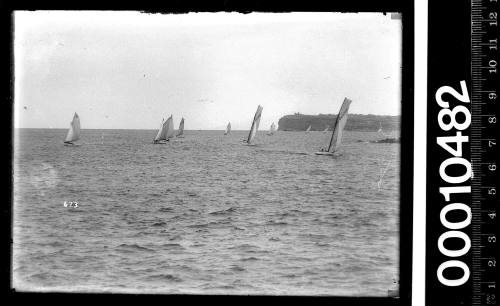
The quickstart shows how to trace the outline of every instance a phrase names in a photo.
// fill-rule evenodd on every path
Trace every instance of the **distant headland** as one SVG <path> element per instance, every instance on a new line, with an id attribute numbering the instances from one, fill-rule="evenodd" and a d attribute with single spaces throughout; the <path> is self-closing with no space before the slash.
<path id="1" fill-rule="evenodd" d="M 308 115 L 297 113 L 290 115 L 286 115 L 279 119 L 278 124 L 279 125 L 278 130 L 283 131 L 304 131 L 311 125 L 311 131 L 322 131 L 329 127 L 330 131 L 335 122 L 336 115 L 330 114 Z M 381 128 L 386 131 L 400 130 L 401 116 L 377 115 L 349 114 L 345 129 L 355 131 L 377 131 Z"/>

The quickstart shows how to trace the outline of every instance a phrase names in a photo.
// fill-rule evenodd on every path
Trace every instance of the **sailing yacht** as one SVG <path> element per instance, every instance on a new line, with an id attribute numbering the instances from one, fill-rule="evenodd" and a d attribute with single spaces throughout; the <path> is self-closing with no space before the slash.
<path id="1" fill-rule="evenodd" d="M 184 118 L 182 118 L 179 126 L 178 132 L 176 136 L 178 138 L 184 138 Z"/>
<path id="2" fill-rule="evenodd" d="M 162 123 L 158 132 L 154 140 L 153 141 L 154 144 L 163 144 L 167 142 L 170 138 L 174 137 L 173 116 L 172 118 L 172 115 L 165 121 L 162 120 Z"/>
<path id="3" fill-rule="evenodd" d="M 164 131 L 164 125 L 165 121 L 164 118 L 163 118 L 159 129 L 157 134 L 153 141 L 154 144 L 160 143 L 161 140 L 164 140 L 164 134 L 163 129 Z"/>
<path id="4" fill-rule="evenodd" d="M 80 128 L 81 130 L 80 124 L 80 120 L 78 114 L 75 112 L 74 116 L 70 124 L 70 127 L 64 141 L 64 145 L 71 146 L 75 145 L 73 142 L 78 140 L 80 137 Z"/>
<path id="5" fill-rule="evenodd" d="M 231 126 L 230 122 L 229 122 L 225 130 L 224 135 L 230 134 L 231 130 Z"/>
<path id="6" fill-rule="evenodd" d="M 274 134 L 276 130 L 276 126 L 275 126 L 274 122 L 273 122 L 270 127 L 270 129 L 268 133 L 266 134 L 269 136 L 273 135 Z"/>
<path id="7" fill-rule="evenodd" d="M 244 140 L 246 143 L 246 145 L 255 145 L 251 143 L 255 136 L 258 129 L 261 117 L 261 115 L 263 108 L 262 106 L 258 105 L 258 107 L 253 119 L 250 131 L 249 130 L 249 134 L 246 140 Z"/>
<path id="8" fill-rule="evenodd" d="M 385 138 L 381 139 L 372 141 L 369 142 L 374 143 L 398 143 L 400 142 L 400 138 L 395 137 L 394 133 L 388 134 L 387 134 L 383 131 L 381 122 L 379 122 L 379 128 L 377 132 L 383 136 Z"/>
<path id="9" fill-rule="evenodd" d="M 343 130 L 347 121 L 348 115 L 348 110 L 352 100 L 345 98 L 340 109 L 335 122 L 333 129 L 332 134 L 328 148 L 325 150 L 322 148 L 320 152 L 315 152 L 315 154 L 320 155 L 333 155 L 339 149 L 341 142 L 342 138 Z"/>
<path id="10" fill-rule="evenodd" d="M 377 132 L 380 133 L 384 134 L 383 133 L 383 131 L 382 126 L 380 121 L 379 124 L 379 128 Z"/>

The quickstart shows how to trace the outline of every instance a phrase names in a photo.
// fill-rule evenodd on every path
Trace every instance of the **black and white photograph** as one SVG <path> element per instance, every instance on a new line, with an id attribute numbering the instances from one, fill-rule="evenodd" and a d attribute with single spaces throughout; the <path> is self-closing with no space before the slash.
<path id="1" fill-rule="evenodd" d="M 14 98 L 12 222 L 12 288 L 17 292 L 317 296 L 400 298 L 400 210 L 409 203 L 401 202 L 401 173 L 403 34 L 402 12 L 211 12 L 167 14 L 132 11 L 19 11 L 13 13 L 13 48 Z"/>

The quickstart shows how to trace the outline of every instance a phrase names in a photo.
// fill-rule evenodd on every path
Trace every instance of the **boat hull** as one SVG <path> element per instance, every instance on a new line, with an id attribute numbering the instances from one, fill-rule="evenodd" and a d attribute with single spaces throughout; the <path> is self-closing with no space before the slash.
<path id="1" fill-rule="evenodd" d="M 332 153 L 333 152 L 316 152 L 313 154 L 318 155 L 333 156 L 339 156 L 340 154 L 336 152 Z"/>
<path id="2" fill-rule="evenodd" d="M 400 138 L 386 138 L 384 139 L 375 141 L 371 141 L 371 143 L 400 143 Z"/>
<path id="3" fill-rule="evenodd" d="M 335 153 L 325 152 L 316 152 L 313 154 L 320 155 L 324 155 L 333 156 L 334 154 Z"/>
<path id="4" fill-rule="evenodd" d="M 162 140 L 162 141 L 153 142 L 153 144 L 167 144 L 169 141 Z"/>

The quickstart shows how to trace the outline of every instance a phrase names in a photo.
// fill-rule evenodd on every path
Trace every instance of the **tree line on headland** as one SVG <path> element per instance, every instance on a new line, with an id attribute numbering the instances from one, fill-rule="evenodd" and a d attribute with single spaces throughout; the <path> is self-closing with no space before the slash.
<path id="1" fill-rule="evenodd" d="M 283 131 L 304 131 L 311 125 L 311 131 L 324 131 L 328 126 L 330 131 L 333 126 L 337 115 L 330 114 L 308 115 L 297 113 L 290 115 L 286 115 L 279 119 L 278 124 L 278 130 Z M 370 114 L 366 115 L 358 114 L 349 114 L 349 116 L 344 130 L 359 131 L 377 131 L 381 128 L 386 132 L 400 129 L 401 116 L 377 115 Z"/>

